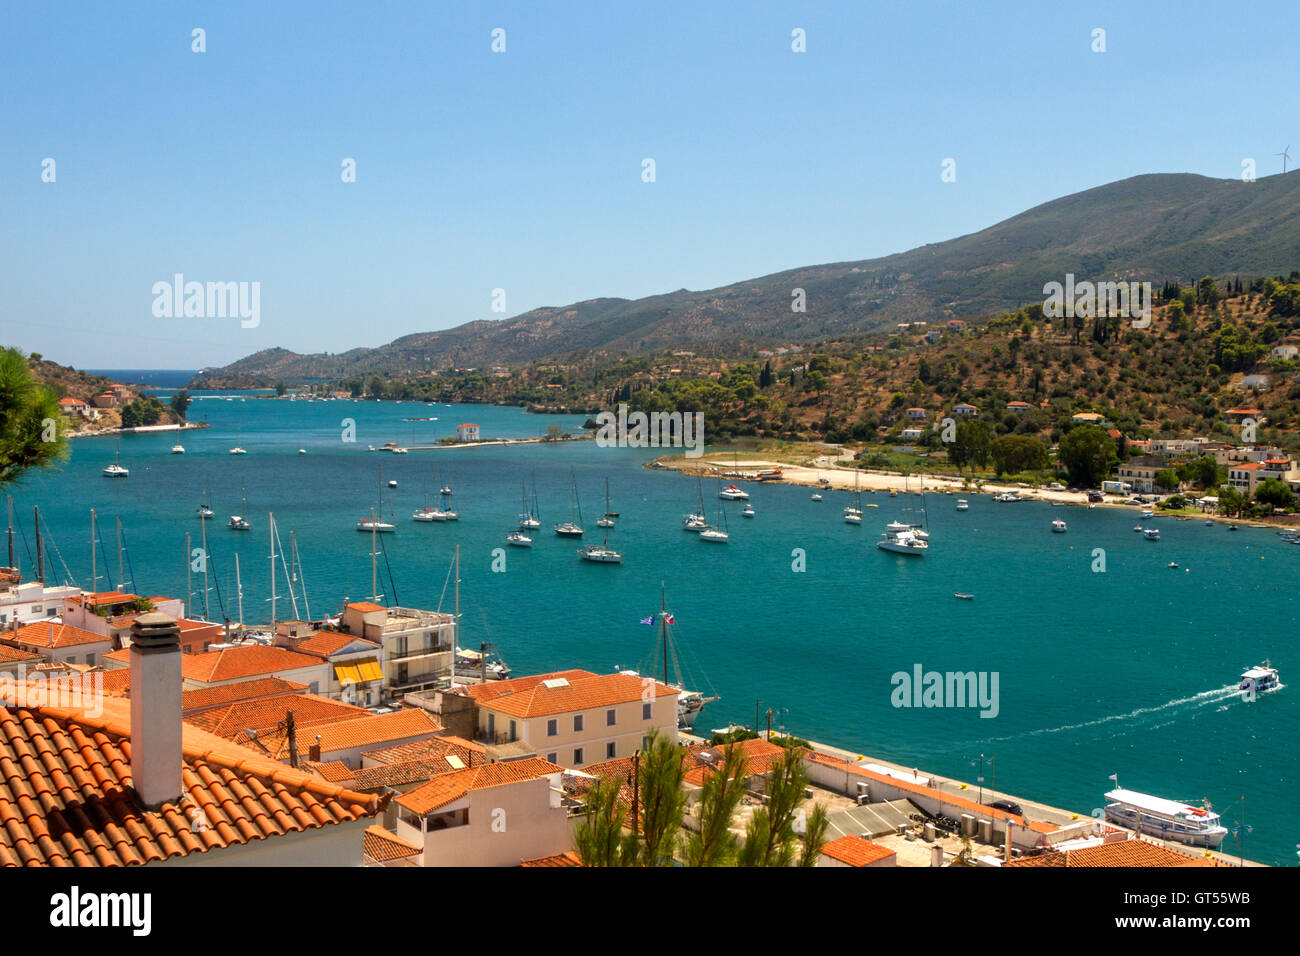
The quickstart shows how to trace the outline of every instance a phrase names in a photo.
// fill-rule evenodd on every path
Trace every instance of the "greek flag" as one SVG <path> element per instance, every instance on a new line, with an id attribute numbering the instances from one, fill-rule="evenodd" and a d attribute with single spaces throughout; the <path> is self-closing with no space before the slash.
<path id="1" fill-rule="evenodd" d="M 643 625 L 647 625 L 654 626 L 654 615 L 652 615 L 647 617 L 640 619 L 639 623 Z"/>

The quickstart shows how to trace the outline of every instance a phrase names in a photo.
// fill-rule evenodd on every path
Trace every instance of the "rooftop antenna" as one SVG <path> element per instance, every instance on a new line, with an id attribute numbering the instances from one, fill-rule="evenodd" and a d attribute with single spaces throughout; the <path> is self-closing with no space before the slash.
<path id="1" fill-rule="evenodd" d="M 1273 155 L 1279 156 L 1283 158 L 1283 174 L 1286 174 L 1286 165 L 1289 158 L 1289 144 L 1284 151 Z"/>

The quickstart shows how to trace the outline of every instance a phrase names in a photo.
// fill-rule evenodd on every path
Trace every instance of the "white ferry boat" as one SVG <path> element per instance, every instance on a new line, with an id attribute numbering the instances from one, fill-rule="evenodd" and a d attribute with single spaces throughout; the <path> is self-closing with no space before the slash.
<path id="1" fill-rule="evenodd" d="M 1278 671 L 1270 666 L 1270 662 L 1266 660 L 1263 664 L 1249 669 L 1242 673 L 1239 689 L 1244 692 L 1251 693 L 1259 693 L 1275 689 L 1281 686 Z"/>
<path id="2" fill-rule="evenodd" d="M 1117 789 L 1106 793 L 1107 805 L 1104 812 L 1107 820 L 1152 836 L 1193 846 L 1218 848 L 1228 831 L 1221 825 L 1219 814 L 1212 812 L 1209 806 L 1195 807 L 1175 801 L 1123 789 Z"/>

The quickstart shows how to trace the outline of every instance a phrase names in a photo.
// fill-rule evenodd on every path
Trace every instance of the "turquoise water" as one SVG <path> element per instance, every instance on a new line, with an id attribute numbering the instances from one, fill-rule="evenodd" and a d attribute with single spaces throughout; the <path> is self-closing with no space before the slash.
<path id="1" fill-rule="evenodd" d="M 998 789 L 1089 813 L 1118 773 L 1124 786 L 1183 800 L 1208 797 L 1232 827 L 1246 798 L 1248 858 L 1292 864 L 1300 826 L 1287 808 L 1285 783 L 1300 767 L 1294 743 L 1300 727 L 1298 691 L 1289 687 L 1249 704 L 1230 693 L 1242 668 L 1270 657 L 1285 681 L 1300 672 L 1292 651 L 1300 548 L 1284 545 L 1273 532 L 1161 520 L 1158 544 L 1134 534 L 1135 513 L 971 499 L 970 512 L 955 512 L 956 496 L 926 496 L 932 544 L 924 559 L 893 556 L 873 547 L 881 528 L 921 499 L 870 494 L 862 527 L 843 523 L 844 492 L 813 503 L 808 488 L 748 485 L 758 517 L 741 518 L 742 503 L 727 503 L 730 544 L 708 545 L 680 529 L 681 514 L 694 508 L 697 488 L 691 479 L 642 467 L 653 451 L 597 448 L 593 442 L 415 451 L 403 457 L 365 451 L 367 445 L 430 443 L 464 421 L 478 422 L 485 437 L 537 437 L 551 423 L 575 431 L 586 416 L 532 416 L 514 408 L 337 402 L 315 404 L 199 397 L 190 414 L 214 427 L 182 434 L 186 456 L 169 455 L 178 433 L 75 440 L 68 464 L 12 490 L 30 544 L 31 506 L 38 503 L 58 551 L 49 567 L 61 573 L 60 556 L 81 585 L 90 585 L 89 509 L 96 508 L 113 584 L 118 585 L 114 519 L 121 517 L 136 593 L 185 595 L 185 532 L 200 544 L 195 508 L 208 486 L 217 517 L 208 523 L 210 556 L 229 609 L 234 596 L 234 554 L 240 555 L 246 620 L 269 618 L 267 511 L 274 511 L 284 544 L 296 532 L 313 617 L 371 593 L 370 537 L 353 529 L 376 503 L 380 465 L 399 532 L 383 537 L 400 604 L 438 607 L 454 546 L 461 545 L 463 643 L 492 640 L 517 674 L 575 666 L 601 671 L 649 664 L 657 633 L 637 621 L 657 609 L 663 581 L 688 673 L 723 696 L 702 715 L 698 730 L 754 720 L 756 700 L 778 712 L 772 721 L 804 737 L 974 781 L 981 752 L 995 759 L 986 776 Z M 975 708 L 894 708 L 891 675 L 919 664 L 927 670 L 999 673 L 999 713 L 988 720 Z M 588 542 L 595 540 L 607 476 L 619 520 L 609 542 L 625 553 L 622 567 L 579 562 L 575 542 L 554 537 L 549 526 L 570 516 L 570 469 L 577 477 Z M 543 526 L 531 551 L 504 547 L 520 505 L 520 482 L 536 476 Z M 459 523 L 414 524 L 426 480 L 434 503 L 441 483 L 452 483 Z M 229 532 L 224 519 L 239 510 L 242 478 L 254 530 Z M 100 476 L 117 447 L 132 475 L 120 481 Z M 347 417 L 356 420 L 356 443 L 339 440 Z M 704 488 L 711 516 L 719 506 L 716 484 Z M 1092 572 L 1096 548 L 1105 549 L 1106 573 Z M 793 550 L 804 549 L 806 572 L 792 570 Z M 1070 523 L 1064 536 L 1048 532 L 1054 517 Z M 504 548 L 505 572 L 491 570 L 497 548 Z M 291 614 L 281 578 L 279 616 Z M 403 418 L 437 415 L 439 422 L 403 422 Z M 381 589 L 393 600 L 381 561 Z M 238 441 L 250 454 L 227 455 Z"/>

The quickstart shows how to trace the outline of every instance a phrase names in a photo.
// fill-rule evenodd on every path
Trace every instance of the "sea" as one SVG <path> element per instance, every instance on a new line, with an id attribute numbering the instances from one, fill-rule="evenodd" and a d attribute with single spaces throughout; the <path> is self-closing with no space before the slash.
<path id="1" fill-rule="evenodd" d="M 69 461 L 11 487 L 20 562 L 31 573 L 35 505 L 47 534 L 47 576 L 91 587 L 91 509 L 96 510 L 96 587 L 189 598 L 192 614 L 238 618 L 237 555 L 245 622 L 266 623 L 271 613 L 270 513 L 285 549 L 296 542 L 302 574 L 293 582 L 276 566 L 276 618 L 323 618 L 353 599 L 451 611 L 453 554 L 460 547 L 461 645 L 491 644 L 517 675 L 569 668 L 658 670 L 658 628 L 641 623 L 667 601 L 681 670 L 691 685 L 720 696 L 699 717 L 696 732 L 755 722 L 813 740 L 971 782 L 1087 814 L 1100 811 L 1113 774 L 1125 788 L 1211 805 L 1234 830 L 1221 849 L 1276 866 L 1295 864 L 1300 818 L 1288 811 L 1288 780 L 1300 779 L 1300 686 L 1300 658 L 1294 655 L 1300 551 L 1270 531 L 1159 518 L 1159 542 L 1135 533 L 1136 513 L 969 496 L 969 511 L 958 512 L 955 495 L 862 494 L 863 525 L 842 520 L 853 493 L 827 492 L 820 503 L 803 487 L 748 483 L 755 517 L 718 498 L 719 483 L 645 467 L 660 449 L 598 447 L 593 441 L 447 447 L 393 455 L 367 447 L 432 445 L 464 422 L 477 423 L 484 439 L 540 438 L 551 424 L 578 435 L 586 415 L 534 415 L 513 407 L 274 400 L 268 392 L 196 393 L 189 416 L 209 429 L 72 440 Z M 997 693 L 994 707 L 948 699 L 943 706 L 902 706 L 899 675 L 911 675 L 976 672 Z M 588 564 L 550 527 L 581 514 L 588 542 L 603 540 L 606 482 L 617 523 L 607 538 L 625 556 L 623 565 Z M 893 519 L 927 524 L 933 537 L 924 558 L 893 555 L 873 545 Z M 1280 669 L 1284 687 L 1248 702 L 1235 691 L 1242 669 L 1267 659 Z M 535 486 L 542 524 L 532 549 L 508 548 L 505 539 Z M 151 383 L 164 402 L 192 373 L 106 369 L 115 380 Z M 730 543 L 709 545 L 680 526 L 702 499 L 712 522 L 726 521 Z M 409 516 L 450 484 L 458 522 L 419 524 Z M 196 508 L 208 497 L 217 516 L 207 523 L 208 588 L 194 570 L 202 543 Z M 397 525 L 372 561 L 372 536 L 355 528 L 374 511 Z M 101 476 L 116 454 L 131 473 L 125 480 Z M 229 531 L 225 519 L 240 512 L 251 518 L 250 532 Z M 1050 533 L 1056 518 L 1067 521 L 1067 534 Z"/>

